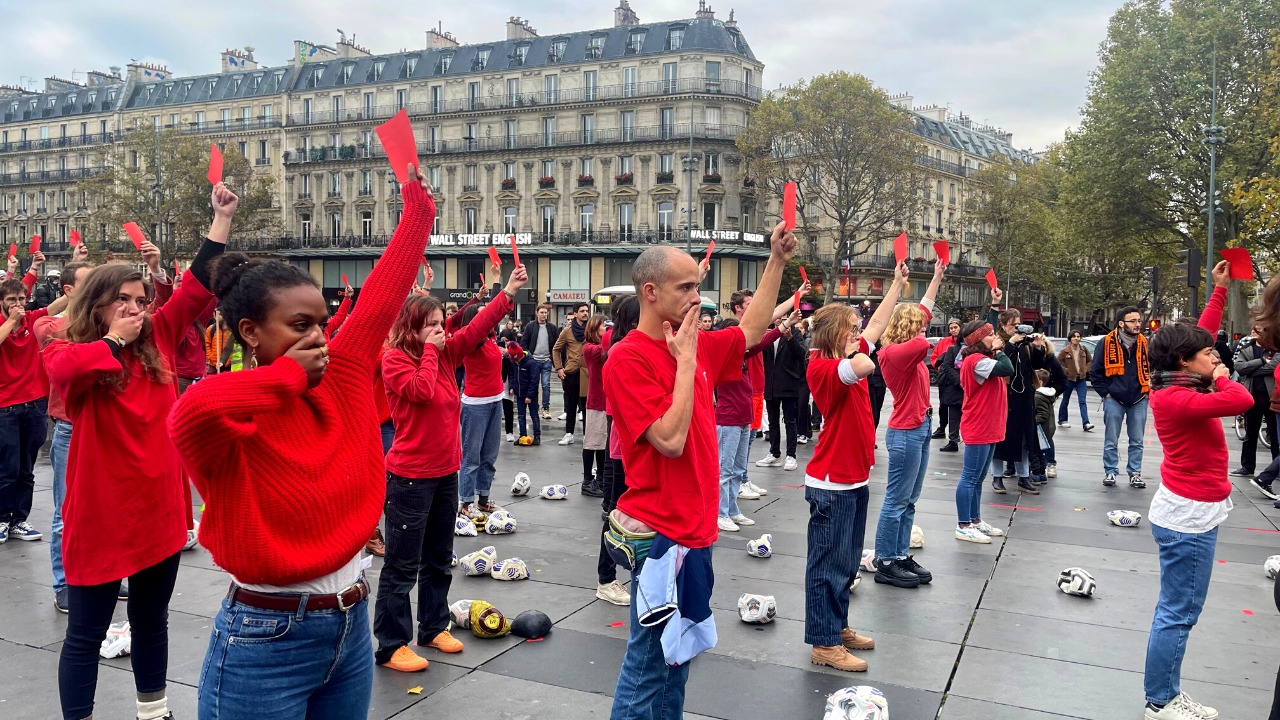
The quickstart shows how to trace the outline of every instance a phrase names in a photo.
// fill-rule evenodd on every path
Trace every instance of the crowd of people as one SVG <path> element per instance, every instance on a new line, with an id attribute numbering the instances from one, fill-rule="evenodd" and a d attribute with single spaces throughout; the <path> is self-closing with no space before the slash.
<path id="1" fill-rule="evenodd" d="M 715 644 L 712 547 L 719 535 L 757 524 L 740 503 L 768 494 L 748 477 L 754 441 L 769 445 L 754 467 L 804 472 L 807 526 L 804 639 L 813 664 L 859 673 L 877 641 L 852 628 L 849 601 L 861 567 L 874 567 L 874 582 L 908 590 L 934 580 L 910 553 L 913 522 L 935 440 L 941 452 L 964 452 L 956 493 L 956 541 L 987 544 L 1005 532 L 982 518 L 983 490 L 1039 495 L 1057 475 L 1054 438 L 1077 403 L 1080 429 L 1089 432 L 1089 388 L 1101 399 L 1104 422 L 1102 486 L 1118 485 L 1120 429 L 1128 431 L 1127 486 L 1143 489 L 1142 453 L 1148 408 L 1165 453 L 1149 519 L 1160 556 L 1161 590 L 1150 635 L 1145 678 L 1147 720 L 1200 720 L 1218 716 L 1180 691 L 1178 679 L 1187 639 L 1206 597 L 1218 528 L 1231 507 L 1223 417 L 1243 416 L 1248 436 L 1236 476 L 1252 476 L 1259 429 L 1266 423 L 1275 460 L 1275 348 L 1280 342 L 1280 285 L 1269 287 L 1253 335 L 1233 348 L 1234 382 L 1215 342 L 1229 281 L 1225 262 L 1212 273 L 1215 290 L 1197 324 L 1174 322 L 1147 339 L 1137 308 L 1122 309 L 1116 327 L 1090 353 L 1075 332 L 1061 349 L 1030 328 L 995 288 L 985 318 L 947 320 L 947 335 L 934 345 L 927 336 L 947 267 L 939 261 L 917 302 L 898 303 L 910 293 L 909 268 L 899 265 L 877 308 L 830 303 L 805 316 L 795 301 L 812 290 L 807 281 L 779 303 L 782 276 L 797 240 L 781 223 L 772 230 L 768 262 L 754 289 L 732 293 L 723 319 L 703 310 L 699 288 L 711 266 L 671 247 L 651 246 L 633 264 L 634 294 L 615 301 L 608 318 L 579 303 L 561 329 L 544 305 L 522 326 L 510 318 L 526 269 L 491 267 L 483 290 L 460 308 L 446 307 L 415 281 L 435 214 L 432 188 L 411 166 L 401 223 L 356 300 L 350 286 L 333 318 L 314 278 L 296 266 L 225 251 L 239 198 L 221 183 L 211 193 L 212 226 L 186 272 L 170 278 L 154 245 L 143 242 L 138 263 L 91 263 L 84 245 L 40 283 L 45 256 L 34 252 L 22 278 L 12 257 L 0 293 L 0 542 L 44 537 L 30 522 L 36 459 L 51 425 L 54 513 L 49 539 L 55 606 L 69 617 L 59 664 L 59 693 L 66 720 L 91 718 L 100 649 L 119 598 L 127 598 L 139 720 L 173 717 L 167 703 L 168 609 L 183 552 L 198 541 L 232 578 L 213 627 L 198 689 L 200 718 L 356 718 L 368 713 L 374 668 L 417 673 L 430 667 L 421 651 L 462 652 L 449 611 L 455 535 L 501 511 L 492 494 L 500 445 L 538 446 L 551 412 L 552 373 L 563 391 L 563 447 L 581 441 L 582 494 L 602 500 L 596 597 L 629 609 L 631 624 L 611 718 L 679 717 L 691 659 Z M 868 526 L 869 485 L 885 395 L 894 398 L 884 434 L 888 482 L 874 529 Z M 1269 498 L 1280 464 L 1274 461 L 1252 483 Z M 367 551 L 384 557 L 376 588 L 366 581 Z M 197 523 L 191 486 L 205 505 Z M 815 446 L 803 467 L 796 450 Z"/>

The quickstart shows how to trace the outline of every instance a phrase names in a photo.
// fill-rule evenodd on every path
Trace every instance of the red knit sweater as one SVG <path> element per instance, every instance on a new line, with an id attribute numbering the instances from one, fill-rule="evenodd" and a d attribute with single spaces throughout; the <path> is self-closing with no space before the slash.
<path id="1" fill-rule="evenodd" d="M 462 392 L 470 398 L 486 398 L 501 395 L 504 390 L 502 375 L 502 358 L 505 353 L 498 346 L 494 340 L 486 336 L 477 346 L 473 346 L 465 355 L 463 361 L 465 376 Z"/>
<path id="2" fill-rule="evenodd" d="M 373 369 L 380 349 L 416 275 L 435 215 L 435 205 L 420 186 L 412 183 L 403 190 L 404 214 L 390 243 L 364 286 L 360 311 L 352 315 L 330 346 L 330 362 L 321 384 L 308 391 L 305 371 L 287 356 L 257 369 L 211 376 L 191 387 L 178 402 L 169 420 L 171 436 L 206 505 L 199 536 L 217 564 L 245 583 L 281 585 L 311 580 L 338 570 L 360 551 L 378 521 L 385 494 L 385 476 L 373 389 Z"/>

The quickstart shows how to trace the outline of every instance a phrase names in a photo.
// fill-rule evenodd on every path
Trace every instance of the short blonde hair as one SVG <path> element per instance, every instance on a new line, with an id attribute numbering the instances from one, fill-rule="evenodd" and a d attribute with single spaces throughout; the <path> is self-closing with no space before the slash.
<path id="1" fill-rule="evenodd" d="M 823 356 L 831 358 L 840 358 L 844 356 L 844 340 L 847 334 L 860 324 L 859 312 L 852 306 L 841 304 L 827 304 L 820 308 L 810 317 L 811 325 L 812 348 L 819 351 Z"/>
<path id="2" fill-rule="evenodd" d="M 882 338 L 885 345 L 904 343 L 918 336 L 924 325 L 926 318 L 926 314 L 918 305 L 907 303 L 895 305 Z"/>

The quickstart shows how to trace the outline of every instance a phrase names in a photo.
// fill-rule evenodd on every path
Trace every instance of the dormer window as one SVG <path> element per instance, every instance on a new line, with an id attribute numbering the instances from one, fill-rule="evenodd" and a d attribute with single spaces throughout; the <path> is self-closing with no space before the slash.
<path id="1" fill-rule="evenodd" d="M 216 85 L 216 79 L 209 79 L 207 82 L 207 93 L 209 96 L 213 96 Z"/>
<path id="2" fill-rule="evenodd" d="M 183 90 L 184 96 L 189 96 L 191 90 L 193 86 L 193 81 L 187 81 L 183 83 Z"/>
<path id="3" fill-rule="evenodd" d="M 313 69 L 309 82 L 309 87 L 319 87 L 323 75 L 324 69 L 323 67 Z"/>
<path id="4" fill-rule="evenodd" d="M 51 109 L 51 108 L 55 107 L 56 101 L 56 97 L 49 97 L 47 101 L 47 107 Z"/>
<path id="5" fill-rule="evenodd" d="M 251 76 L 250 81 L 250 91 L 255 92 L 259 89 L 262 79 L 262 75 L 259 74 Z"/>
<path id="6" fill-rule="evenodd" d="M 96 91 L 91 91 L 88 95 L 87 100 L 87 104 L 91 105 L 95 103 L 97 94 Z M 17 107 L 15 103 L 13 110 L 16 112 Z"/>
<path id="7" fill-rule="evenodd" d="M 344 64 L 342 70 L 341 79 L 341 83 L 345 84 L 349 83 L 354 69 L 354 64 Z"/>
<path id="8" fill-rule="evenodd" d="M 476 56 L 473 61 L 472 66 L 472 71 L 480 71 L 486 68 L 491 53 L 491 49 L 482 49 L 478 51 Z"/>
<path id="9" fill-rule="evenodd" d="M 647 34 L 645 30 L 632 30 L 629 34 L 626 49 L 627 54 L 637 54 L 641 52 Z"/>
<path id="10" fill-rule="evenodd" d="M 376 81 L 380 80 L 385 66 L 385 60 L 376 60 L 373 65 L 373 70 L 371 80 Z"/>
<path id="11" fill-rule="evenodd" d="M 599 35 L 591 37 L 587 46 L 586 57 L 589 59 L 598 59 L 602 56 L 605 40 L 605 36 Z"/>
<path id="12" fill-rule="evenodd" d="M 233 96 L 238 93 L 243 80 L 242 76 L 236 76 L 232 78 L 230 92 Z"/>
<path id="13" fill-rule="evenodd" d="M 286 71 L 279 70 L 274 73 L 274 85 L 277 90 L 281 87 L 284 77 Z"/>
<path id="14" fill-rule="evenodd" d="M 515 53 L 512 58 L 513 64 L 515 67 L 524 66 L 526 61 L 530 45 L 524 44 L 522 45 L 518 45 L 515 49 Z"/>
<path id="15" fill-rule="evenodd" d="M 665 49 L 669 51 L 682 49 L 685 27 L 681 26 L 673 26 L 668 29 L 666 44 Z"/>
<path id="16" fill-rule="evenodd" d="M 453 53 L 443 53 L 439 58 L 436 69 L 436 74 L 447 74 L 451 66 L 453 58 Z"/>
<path id="17" fill-rule="evenodd" d="M 548 57 L 548 63 L 554 63 L 563 62 L 567 44 L 566 40 L 560 39 L 553 42 L 550 47 Z"/>
<path id="18" fill-rule="evenodd" d="M 405 68 L 405 77 L 411 76 L 415 71 L 418 60 L 418 56 L 411 56 L 407 58 Z"/>

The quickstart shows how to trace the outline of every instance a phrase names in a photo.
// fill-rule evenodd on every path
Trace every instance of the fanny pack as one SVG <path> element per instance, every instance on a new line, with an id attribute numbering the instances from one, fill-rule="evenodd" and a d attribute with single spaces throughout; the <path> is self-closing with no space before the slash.
<path id="1" fill-rule="evenodd" d="M 635 571 L 645 560 L 656 536 L 655 531 L 638 532 L 625 529 L 616 516 L 619 511 L 614 509 L 609 516 L 609 527 L 603 535 L 606 550 L 615 563 L 631 571 Z"/>

